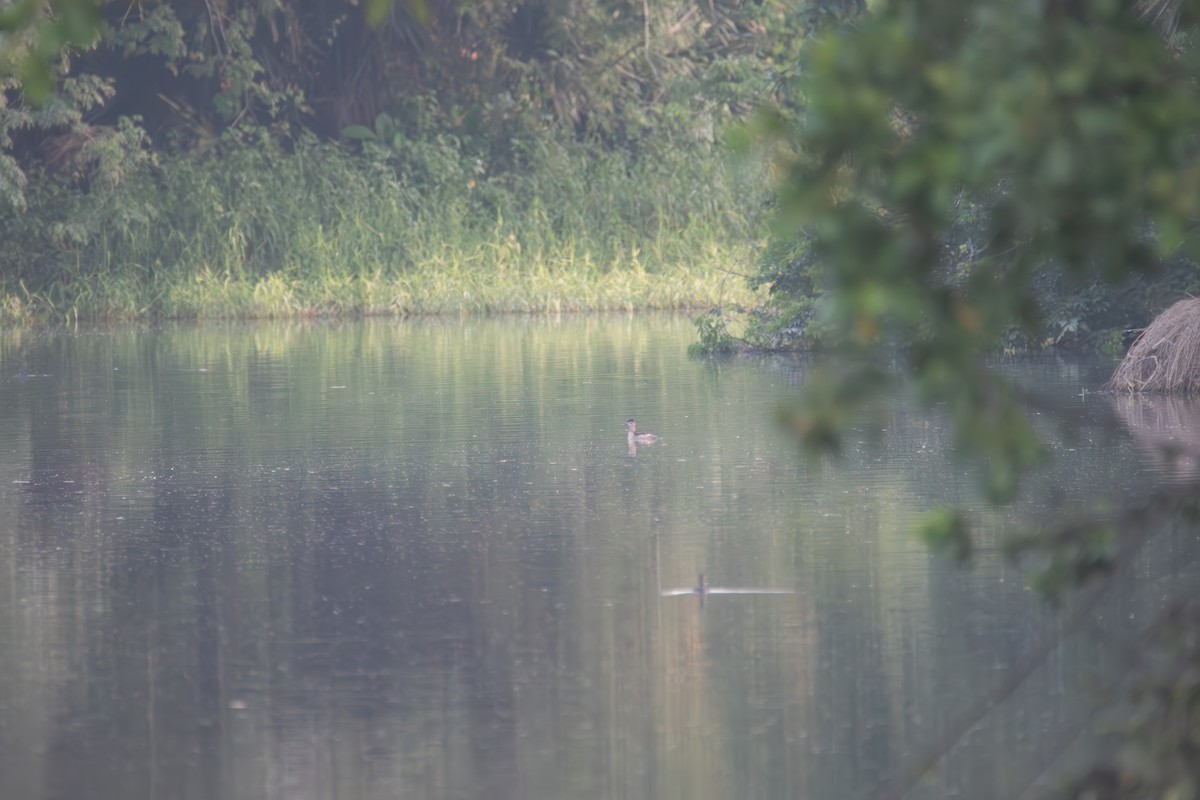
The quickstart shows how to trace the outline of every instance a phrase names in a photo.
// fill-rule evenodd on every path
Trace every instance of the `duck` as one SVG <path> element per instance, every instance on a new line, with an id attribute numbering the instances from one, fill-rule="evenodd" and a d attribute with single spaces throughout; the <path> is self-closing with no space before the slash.
<path id="1" fill-rule="evenodd" d="M 646 432 L 638 433 L 635 419 L 630 418 L 625 423 L 628 433 L 628 440 L 629 444 L 651 444 L 660 441 L 661 437 L 655 434 Z"/>

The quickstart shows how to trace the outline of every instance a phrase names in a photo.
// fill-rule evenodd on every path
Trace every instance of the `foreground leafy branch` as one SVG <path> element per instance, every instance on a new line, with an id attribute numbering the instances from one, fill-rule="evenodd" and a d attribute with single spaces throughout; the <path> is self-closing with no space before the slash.
<path id="1" fill-rule="evenodd" d="M 897 0 L 816 43 L 809 51 L 799 92 L 807 99 L 801 121 L 789 125 L 781 116 L 766 120 L 763 127 L 779 141 L 780 206 L 783 222 L 806 232 L 816 264 L 829 288 L 829 316 L 851 356 L 867 358 L 876 347 L 901 345 L 919 393 L 926 402 L 946 403 L 955 415 L 961 445 L 988 459 L 989 493 L 998 501 L 1012 497 L 1021 471 L 1043 459 L 1007 382 L 981 365 L 1013 323 L 1035 330 L 1041 314 L 1033 278 L 1043 269 L 1057 270 L 1066 280 L 1119 282 L 1134 274 L 1154 274 L 1168 257 L 1190 249 L 1193 219 L 1200 210 L 1200 165 L 1193 142 L 1200 120 L 1200 62 L 1194 49 L 1174 49 L 1126 3 L 1094 2 L 1082 16 L 1065 13 L 1054 4 L 973 3 L 969 8 L 937 0 Z M 950 274 L 945 244 L 962 197 L 977 198 L 987 209 L 980 254 L 965 275 Z M 836 380 L 848 387 L 862 378 L 851 370 Z M 821 437 L 829 426 L 818 420 L 807 427 Z"/>
<path id="2" fill-rule="evenodd" d="M 910 382 L 924 403 L 947 410 L 955 423 L 957 451 L 983 465 L 985 494 L 996 503 L 1019 497 L 1022 476 L 1047 462 L 1047 451 L 1030 417 L 1029 398 L 985 363 L 1014 327 L 1037 338 L 1046 319 L 1039 289 L 1047 277 L 1080 287 L 1156 278 L 1171 260 L 1195 255 L 1194 221 L 1200 216 L 1200 163 L 1194 137 L 1200 128 L 1200 53 L 1192 46 L 1189 26 L 1200 17 L 1195 2 L 951 2 L 947 0 L 889 0 L 809 47 L 796 91 L 804 106 L 797 120 L 784 111 L 764 116 L 760 129 L 775 143 L 781 229 L 804 243 L 804 256 L 791 258 L 771 279 L 777 288 L 822 286 L 824 318 L 840 344 L 840 368 L 812 376 L 802 403 L 784 420 L 815 453 L 837 448 L 843 428 L 888 385 Z M 1108 513 L 1054 521 L 1010 543 L 1014 555 L 1036 555 L 1042 566 L 1039 588 L 1054 597 L 1074 596 L 1064 619 L 1067 630 L 1084 623 L 1094 602 L 1153 532 L 1171 524 L 1194 524 L 1200 487 L 1188 482 Z M 1081 777 L 1075 797 L 1193 797 L 1200 784 L 1190 756 L 1200 738 L 1195 681 L 1198 647 L 1177 647 L 1176 673 L 1132 672 L 1126 684 L 1133 697 L 1154 696 L 1171 725 L 1151 728 L 1149 711 L 1125 729 L 1110 759 Z M 1026 661 L 900 775 L 888 796 L 900 797 L 962 735 L 1041 663 L 1064 636 L 1060 631 L 1035 646 Z M 923 523 L 925 536 L 966 558 L 974 547 L 969 521 L 955 509 L 938 509 Z M 1196 639 L 1195 615 L 1180 613 L 1163 622 L 1184 645 Z M 963 208 L 973 208 L 969 237 L 962 232 Z M 1157 646 L 1146 630 L 1145 647 Z"/>

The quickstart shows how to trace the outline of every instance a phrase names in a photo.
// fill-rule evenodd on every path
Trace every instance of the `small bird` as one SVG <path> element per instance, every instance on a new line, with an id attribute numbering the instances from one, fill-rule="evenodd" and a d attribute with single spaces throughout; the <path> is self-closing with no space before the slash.
<path id="1" fill-rule="evenodd" d="M 661 437 L 652 433 L 643 432 L 638 434 L 636 420 L 630 417 L 625 423 L 628 433 L 628 442 L 631 444 L 652 444 L 660 440 Z"/>

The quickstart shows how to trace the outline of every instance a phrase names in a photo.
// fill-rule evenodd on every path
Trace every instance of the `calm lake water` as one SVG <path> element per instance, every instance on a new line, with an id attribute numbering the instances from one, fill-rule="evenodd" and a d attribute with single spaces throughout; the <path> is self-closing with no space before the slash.
<path id="1" fill-rule="evenodd" d="M 1055 440 L 1054 478 L 1034 483 L 1036 501 L 992 511 L 977 503 L 972 469 L 949 456 L 943 419 L 899 405 L 888 411 L 881 436 L 851 435 L 841 465 L 808 465 L 775 420 L 808 372 L 804 359 L 763 358 L 712 364 L 685 357 L 695 331 L 686 319 L 650 316 L 170 327 L 73 335 L 0 333 L 0 797 L 16 800 L 427 798 L 699 800 L 874 797 L 1059 625 L 989 543 L 1014 523 L 1069 499 L 1133 491 L 1187 468 L 1155 461 L 1143 438 L 1089 433 Z M 1074 636 L 952 748 L 910 796 L 980 798 L 1034 795 L 1069 758 L 1108 669 L 1095 637 Z M 1195 533 L 1182 530 L 1153 545 L 1095 614 L 1092 625 L 1111 632 L 1161 607 L 1180 586 L 1194 585 Z M 937 501 L 976 507 L 985 546 L 970 571 L 931 554 L 909 534 L 914 517 Z M 1025 381 L 1085 412 L 1107 412 L 1112 399 L 1094 394 L 1113 364 L 1041 359 L 1006 365 Z M 1120 412 L 1153 436 L 1189 426 L 1192 410 L 1126 403 Z M 790 594 L 663 596 L 664 590 L 695 585 L 702 572 L 711 585 L 784 589 Z M 632 415 L 664 441 L 630 450 L 622 423 Z"/>

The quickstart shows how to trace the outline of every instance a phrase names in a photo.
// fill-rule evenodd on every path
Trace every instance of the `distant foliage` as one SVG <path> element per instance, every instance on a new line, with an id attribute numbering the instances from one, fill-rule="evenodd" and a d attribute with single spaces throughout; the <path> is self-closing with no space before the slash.
<path id="1" fill-rule="evenodd" d="M 776 89 L 796 55 L 794 41 L 829 3 L 796 4 L 773 0 L 672 0 L 666 3 L 611 3 L 606 0 L 456 3 L 449 0 L 374 2 L 363 7 L 337 2 L 263 4 L 236 0 L 219 5 L 170 2 L 146 5 L 100 2 L 100 17 L 88 0 L 55 4 L 62 13 L 51 22 L 19 17 L 17 10 L 42 6 L 22 1 L 0 16 L 0 30 L 21 30 L 25 37 L 3 47 L 0 77 L 0 201 L 19 209 L 30 173 L 85 170 L 86 160 L 64 145 L 49 159 L 38 143 L 47 136 L 79 140 L 129 117 L 152 134 L 151 149 L 199 152 L 215 146 L 225 131 L 245 127 L 268 129 L 283 142 L 308 131 L 324 138 L 371 141 L 401 152 L 407 143 L 445 134 L 479 143 L 480 156 L 490 169 L 542 137 L 568 134 L 576 140 L 633 153 L 664 144 L 715 143 L 724 124 L 748 112 Z M 27 105 L 36 77 L 21 66 L 39 64 L 37 81 L 55 82 L 54 111 Z M 52 58 L 29 55 L 34 42 L 51 49 Z"/>
<path id="2" fill-rule="evenodd" d="M 346 216 L 375 216 L 368 203 L 382 203 L 378 218 L 411 228 L 400 240 L 454 231 L 466 251 L 485 236 L 538 252 L 577 252 L 604 264 L 664 263 L 668 235 L 693 235 L 697 248 L 746 236 L 746 249 L 760 237 L 763 191 L 728 168 L 722 130 L 778 91 L 796 56 L 796 39 L 824 5 L 753 0 L 613 4 L 607 0 L 494 2 L 260 3 L 234 0 L 219 4 L 100 4 L 94 40 L 62 39 L 46 72 L 56 89 L 45 104 L 29 103 L 28 76 L 15 68 L 0 72 L 0 222 L 7 236 L 0 254 L 0 284 L 21 296 L 44 296 L 53 308 L 97 309 L 96 294 L 77 283 L 105 278 L 108 286 L 151 287 L 135 307 L 158 308 L 167 272 L 184 265 L 215 265 L 218 274 L 264 276 L 314 260 L 294 251 L 300 230 L 343 231 Z M 311 186 L 280 183 L 285 175 L 322 188 L 329 200 L 310 207 Z M 380 266 L 390 274 L 410 261 L 399 246 Z M 707 264 L 715 255 L 679 252 L 678 259 Z M 31 38 L 39 24 L 20 23 Z"/>
<path id="3" fill-rule="evenodd" d="M 720 296 L 725 266 L 764 233 L 765 217 L 755 206 L 740 211 L 740 199 L 762 187 L 762 173 L 730 169 L 703 147 L 664 149 L 644 158 L 602 152 L 568 138 L 543 140 L 524 155 L 528 171 L 490 171 L 470 142 L 442 133 L 410 141 L 398 150 L 370 141 L 358 155 L 306 133 L 283 146 L 270 131 L 243 125 L 201 154 L 161 154 L 139 147 L 141 128 L 125 124 L 100 148 L 128 148 L 112 158 L 125 169 L 110 176 L 98 168 L 85 179 L 37 182 L 26 189 L 27 211 L 0 211 L 6 246 L 0 247 L 0 319 L 36 317 L 254 316 L 696 306 Z M 705 175 L 707 192 L 692 191 L 696 175 Z M 739 284 L 724 294 L 747 300 Z"/>

